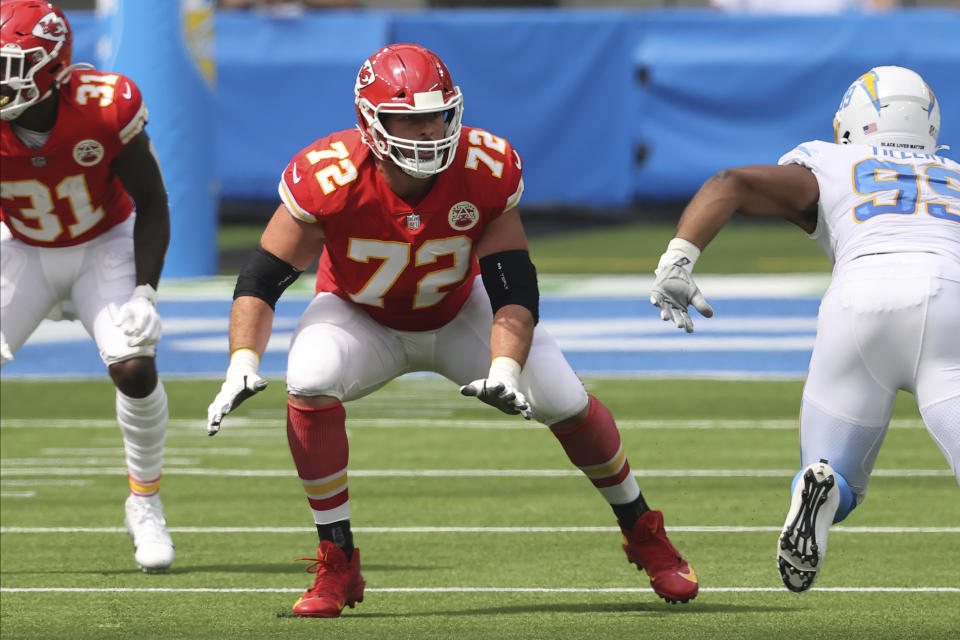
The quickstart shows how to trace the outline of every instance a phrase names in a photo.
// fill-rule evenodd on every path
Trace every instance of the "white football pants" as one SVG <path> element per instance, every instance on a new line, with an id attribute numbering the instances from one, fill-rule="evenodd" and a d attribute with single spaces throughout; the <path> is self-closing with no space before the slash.
<path id="1" fill-rule="evenodd" d="M 804 390 L 801 417 L 801 454 L 803 467 L 824 458 L 845 477 L 860 501 L 866 493 L 868 480 L 887 429 L 897 392 L 902 389 L 914 394 L 927 429 L 960 481 L 960 282 L 960 265 L 934 254 L 885 254 L 858 258 L 835 277 L 821 303 L 815 345 Z"/>
<path id="2" fill-rule="evenodd" d="M 102 360 L 107 365 L 139 356 L 155 356 L 155 346 L 128 347 L 125 332 L 113 324 L 112 311 L 129 300 L 135 286 L 135 271 L 133 237 L 134 215 L 127 220 L 88 242 L 72 247 L 39 247 L 26 244 L 11 236 L 5 225 L 0 231 L 0 326 L 12 353 L 17 351 L 45 317 L 63 303 L 69 303 L 86 330 L 95 339 Z"/>
<path id="3" fill-rule="evenodd" d="M 470 296 L 456 317 L 441 329 L 419 332 L 394 330 L 379 324 L 358 306 L 329 293 L 321 293 L 313 299 L 301 317 L 291 341 L 286 381 L 288 393 L 304 396 L 330 396 L 345 402 L 363 397 L 403 374 L 416 371 L 433 371 L 460 385 L 487 376 L 490 364 L 490 337 L 493 315 L 482 281 L 478 275 Z M 529 355 L 517 384 L 529 402 L 535 419 L 549 426 L 575 415 L 588 405 L 587 393 L 554 340 L 541 326 L 537 326 Z"/>

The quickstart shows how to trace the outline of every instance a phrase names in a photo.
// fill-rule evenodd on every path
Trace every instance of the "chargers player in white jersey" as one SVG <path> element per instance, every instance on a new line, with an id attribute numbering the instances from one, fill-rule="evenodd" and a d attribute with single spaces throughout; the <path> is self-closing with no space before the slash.
<path id="1" fill-rule="evenodd" d="M 835 143 L 807 141 L 780 158 L 778 165 L 745 166 L 718 172 L 703 185 L 681 215 L 676 233 L 659 262 L 650 301 L 659 308 L 661 318 L 692 332 L 688 304 L 708 318 L 713 312 L 690 275 L 698 256 L 736 211 L 748 217 L 787 219 L 807 232 L 830 257 L 834 265 L 831 283 L 821 302 L 816 339 L 803 393 L 800 422 L 801 470 L 794 479 L 791 504 L 777 548 L 778 569 L 785 586 L 796 592 L 808 590 L 822 567 L 830 524 L 843 520 L 864 499 L 875 460 L 887 430 L 897 390 L 913 393 L 926 427 L 960 482 L 960 343 L 955 334 L 960 313 L 960 164 L 937 154 L 941 112 L 934 93 L 919 74 L 900 66 L 879 66 L 857 79 L 845 93 L 834 121 Z"/>

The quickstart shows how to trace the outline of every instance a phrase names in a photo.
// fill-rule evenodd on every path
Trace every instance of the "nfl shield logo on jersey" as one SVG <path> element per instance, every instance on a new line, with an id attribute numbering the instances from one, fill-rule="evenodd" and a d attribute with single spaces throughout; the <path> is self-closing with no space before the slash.
<path id="1" fill-rule="evenodd" d="M 408 230 L 415 231 L 419 229 L 421 225 L 421 219 L 419 215 L 414 213 L 407 215 L 406 219 Z"/>

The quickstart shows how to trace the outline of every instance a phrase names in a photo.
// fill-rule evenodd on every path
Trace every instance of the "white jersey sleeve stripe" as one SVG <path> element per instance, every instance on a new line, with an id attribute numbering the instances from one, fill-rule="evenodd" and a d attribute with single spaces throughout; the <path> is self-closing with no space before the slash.
<path id="1" fill-rule="evenodd" d="M 141 104 L 140 108 L 137 112 L 134 117 L 120 132 L 119 136 L 122 144 L 126 144 L 142 131 L 147 121 L 148 113 L 145 104 Z"/>
<path id="2" fill-rule="evenodd" d="M 517 206 L 521 198 L 522 194 L 524 190 L 524 186 L 522 178 L 521 178 L 516 192 L 510 196 L 507 200 L 505 207 L 503 211 L 505 212 Z"/>
<path id="3" fill-rule="evenodd" d="M 296 218 L 306 222 L 312 223 L 317 222 L 316 218 L 298 204 L 295 198 L 283 179 L 281 180 L 278 189 L 280 198 L 290 213 Z"/>

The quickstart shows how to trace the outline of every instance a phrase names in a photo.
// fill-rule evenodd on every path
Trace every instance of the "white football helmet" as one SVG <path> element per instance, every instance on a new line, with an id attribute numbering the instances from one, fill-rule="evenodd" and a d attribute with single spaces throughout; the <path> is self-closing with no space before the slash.
<path id="1" fill-rule="evenodd" d="M 885 148 L 934 153 L 938 150 L 937 141 L 940 130 L 940 108 L 932 90 L 919 74 L 909 69 L 896 66 L 878 66 L 859 77 L 847 90 L 834 119 L 835 141 L 840 144 L 866 144 Z"/>

